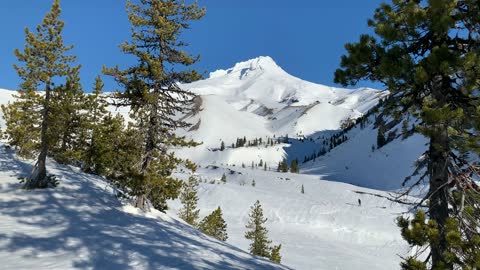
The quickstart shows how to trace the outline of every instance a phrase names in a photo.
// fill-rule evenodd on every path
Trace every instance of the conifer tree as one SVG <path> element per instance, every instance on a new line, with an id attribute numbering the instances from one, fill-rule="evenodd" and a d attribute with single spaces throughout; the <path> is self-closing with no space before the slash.
<path id="1" fill-rule="evenodd" d="M 415 128 L 429 139 L 429 150 L 424 154 L 426 167 L 425 174 L 420 176 L 417 184 L 421 183 L 422 179 L 428 179 L 429 191 L 425 199 L 428 203 L 428 221 L 424 221 L 421 213 L 417 213 L 416 220 L 399 222 L 404 236 L 414 247 L 427 246 L 429 254 L 422 259 L 416 254 L 408 258 L 402 265 L 403 269 L 474 269 L 479 267 L 469 260 L 474 253 L 473 248 L 463 254 L 457 250 L 458 244 L 470 243 L 479 237 L 478 215 L 474 226 L 468 225 L 461 205 L 455 200 L 454 191 L 459 190 L 469 206 L 478 209 L 478 200 L 466 188 L 478 190 L 472 178 L 476 173 L 470 159 L 458 154 L 469 151 L 479 153 L 478 121 L 480 112 L 477 92 L 480 87 L 480 66 L 479 41 L 480 9 L 476 0 L 392 0 L 392 4 L 382 4 L 375 12 L 374 18 L 368 21 L 378 38 L 368 35 L 361 35 L 359 42 L 346 45 L 348 55 L 342 57 L 341 68 L 335 72 L 335 81 L 344 85 L 352 85 L 363 79 L 383 82 L 392 93 L 392 97 L 383 102 L 387 112 L 394 116 L 411 114 L 423 122 Z M 429 230 L 415 230 L 423 235 L 421 241 L 413 241 L 409 234 L 409 226 L 427 224 Z"/>
<path id="2" fill-rule="evenodd" d="M 101 175 L 107 171 L 108 165 L 102 161 L 108 159 L 107 155 L 111 155 L 112 150 L 113 142 L 118 139 L 118 133 L 123 131 L 123 124 L 114 121 L 117 120 L 124 120 L 112 116 L 107 110 L 107 103 L 106 98 L 101 94 L 104 86 L 100 76 L 96 76 L 92 94 L 88 95 L 85 102 L 86 110 L 85 116 L 83 122 L 83 128 L 80 135 L 81 139 L 84 143 L 82 155 L 83 164 L 83 169 L 87 172 L 94 172 Z M 111 136 L 112 144 L 110 144 L 106 139 Z M 113 134 L 108 134 L 105 132 L 110 132 Z"/>
<path id="3" fill-rule="evenodd" d="M 223 141 L 221 142 L 220 151 L 224 151 L 225 149 L 225 144 Z"/>
<path id="4" fill-rule="evenodd" d="M 199 211 L 201 211 L 197 209 L 198 198 L 197 193 L 198 185 L 199 185 L 197 180 L 194 176 L 190 176 L 187 182 L 183 184 L 182 190 L 180 194 L 180 200 L 182 204 L 182 208 L 179 212 L 178 216 L 190 225 L 195 226 L 197 225 L 197 221 L 199 217 Z"/>
<path id="5" fill-rule="evenodd" d="M 285 172 L 284 173 L 288 172 L 289 168 L 288 169 L 288 164 L 286 159 L 283 159 L 281 163 L 280 164 L 280 168 L 281 172 Z"/>
<path id="6" fill-rule="evenodd" d="M 294 173 L 298 173 L 299 171 L 298 161 L 299 160 L 295 159 L 293 160 L 292 160 L 290 168 L 290 172 Z"/>
<path id="7" fill-rule="evenodd" d="M 269 246 L 271 242 L 267 237 L 268 231 L 265 226 L 266 220 L 268 219 L 264 217 L 262 208 L 258 199 L 255 204 L 251 207 L 251 211 L 249 215 L 249 220 L 246 226 L 247 230 L 245 234 L 245 238 L 251 241 L 249 250 L 251 254 L 267 258 L 270 258 L 270 248 Z"/>
<path id="8" fill-rule="evenodd" d="M 99 123 L 92 127 L 90 141 L 88 136 L 83 154 L 84 170 L 88 172 L 117 179 L 119 175 L 126 172 L 124 168 L 136 160 L 134 158 L 139 156 L 139 144 L 133 145 L 134 143 L 138 143 L 138 137 L 133 136 L 134 132 L 125 128 L 124 119 L 121 115 L 113 115 L 109 113 L 103 117 Z"/>
<path id="9" fill-rule="evenodd" d="M 200 231 L 221 241 L 225 241 L 229 238 L 228 237 L 226 229 L 227 226 L 225 221 L 223 218 L 222 212 L 220 207 L 217 208 L 217 209 L 213 211 L 210 215 L 207 216 L 200 222 L 199 227 Z"/>
<path id="10" fill-rule="evenodd" d="M 23 51 L 16 49 L 15 54 L 19 61 L 25 64 L 21 66 L 15 64 L 14 66 L 22 82 L 19 88 L 27 93 L 25 97 L 33 97 L 32 91 L 44 90 L 45 94 L 42 99 L 40 105 L 41 111 L 39 153 L 37 161 L 31 175 L 27 177 L 24 188 L 28 189 L 45 188 L 50 186 L 49 180 L 46 169 L 46 158 L 49 151 L 49 146 L 51 142 L 49 126 L 52 119 L 51 110 L 51 97 L 54 90 L 54 82 L 56 83 L 70 73 L 71 69 L 68 65 L 75 61 L 75 56 L 69 56 L 65 54 L 73 48 L 73 46 L 65 46 L 62 36 L 62 32 L 64 27 L 64 22 L 60 20 L 61 11 L 59 0 L 55 0 L 52 5 L 51 9 L 44 18 L 41 24 L 36 27 L 35 33 L 30 31 L 28 27 L 25 31 L 26 39 L 25 37 L 26 44 Z M 35 127 L 32 131 L 37 132 Z M 33 102 L 34 98 L 28 100 Z"/>
<path id="11" fill-rule="evenodd" d="M 403 139 L 407 138 L 409 130 L 408 131 L 409 127 L 409 122 L 408 120 L 404 120 L 402 123 L 402 137 Z"/>
<path id="12" fill-rule="evenodd" d="M 19 92 L 15 95 L 15 101 L 6 105 L 1 105 L 5 122 L 6 128 L 4 135 L 10 145 L 18 149 L 17 153 L 20 157 L 27 158 L 33 158 L 36 151 L 40 148 L 41 112 L 42 96 L 32 89 Z"/>
<path id="13" fill-rule="evenodd" d="M 82 153 L 81 148 L 82 144 L 80 134 L 84 123 L 86 106 L 85 97 L 80 81 L 79 73 L 80 71 L 80 65 L 72 68 L 66 79 L 66 84 L 55 88 L 51 95 L 50 110 L 52 117 L 50 121 L 50 134 L 51 142 L 50 151 L 53 158 L 57 161 L 64 164 L 72 164 L 79 161 Z"/>
<path id="14" fill-rule="evenodd" d="M 304 186 L 302 183 L 301 189 L 301 193 L 304 194 L 305 193 Z"/>
<path id="15" fill-rule="evenodd" d="M 385 129 L 383 125 L 381 125 L 378 127 L 377 134 L 377 149 L 378 149 L 382 147 L 386 144 L 385 133 Z"/>
<path id="16" fill-rule="evenodd" d="M 226 173 L 223 173 L 221 179 L 222 182 L 225 183 L 227 182 L 227 178 L 225 174 Z"/>
<path id="17" fill-rule="evenodd" d="M 279 245 L 273 246 L 271 249 L 270 260 L 276 263 L 281 263 L 281 257 L 282 259 L 280 252 L 282 246 L 280 243 Z"/>
<path id="18" fill-rule="evenodd" d="M 121 45 L 123 52 L 136 57 L 138 64 L 122 71 L 118 67 L 108 69 L 104 67 L 104 73 L 113 76 L 118 83 L 124 88 L 124 92 L 118 92 L 117 97 L 121 100 L 118 105 L 129 105 L 131 109 L 131 116 L 136 122 L 136 127 L 140 132 L 143 138 L 141 159 L 134 168 L 130 168 L 129 180 L 124 182 L 129 186 L 129 195 L 136 198 L 134 205 L 142 209 L 147 209 L 149 201 L 155 208 L 163 211 L 167 208 L 166 200 L 177 197 L 181 185 L 179 180 L 171 176 L 172 172 L 182 161 L 170 152 L 173 146 L 193 146 L 197 144 L 175 135 L 175 129 L 188 127 L 189 123 L 176 119 L 175 114 L 184 112 L 193 99 L 193 94 L 181 88 L 178 84 L 194 81 L 202 77 L 193 69 L 174 70 L 180 65 L 190 66 L 199 60 L 199 56 L 192 56 L 183 50 L 187 44 L 179 39 L 183 30 L 189 28 L 190 22 L 201 19 L 205 13 L 205 9 L 199 7 L 196 2 L 188 5 L 180 1 L 164 0 L 139 0 L 137 4 L 127 1 L 128 17 L 132 25 L 132 40 Z"/>

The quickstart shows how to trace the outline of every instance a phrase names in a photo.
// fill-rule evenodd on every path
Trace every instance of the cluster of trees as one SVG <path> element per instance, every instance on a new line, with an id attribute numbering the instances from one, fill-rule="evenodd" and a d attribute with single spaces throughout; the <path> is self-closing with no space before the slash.
<path id="1" fill-rule="evenodd" d="M 162 211 L 167 208 L 166 201 L 178 197 L 182 183 L 171 175 L 178 166 L 194 171 L 196 166 L 189 161 L 177 158 L 171 151 L 172 147 L 185 146 L 195 146 L 196 142 L 188 141 L 175 135 L 176 128 L 187 128 L 188 124 L 175 118 L 175 114 L 184 112 L 194 97 L 191 93 L 179 87 L 178 83 L 195 81 L 201 77 L 194 69 L 176 71 L 170 67 L 179 65 L 190 66 L 198 60 L 181 49 L 186 44 L 177 39 L 183 30 L 189 28 L 189 22 L 202 18 L 206 11 L 195 3 L 189 5 L 163 0 L 141 1 L 136 5 L 127 0 L 128 17 L 132 25 L 131 40 L 122 44 L 122 51 L 137 59 L 137 63 L 125 70 L 114 68 L 104 68 L 103 73 L 113 77 L 124 90 L 111 96 L 116 106 L 130 106 L 130 116 L 134 121 L 127 125 L 122 117 L 107 112 L 107 101 L 102 93 L 103 83 L 98 76 L 91 95 L 84 94 L 79 75 L 81 66 L 75 64 L 76 57 L 68 53 L 74 48 L 63 43 L 62 32 L 64 28 L 59 0 L 55 0 L 50 10 L 35 31 L 26 30 L 26 44 L 23 50 L 16 50 L 15 54 L 21 64 L 14 66 L 22 82 L 15 101 L 2 107 L 7 126 L 5 135 L 11 145 L 17 148 L 19 155 L 29 158 L 38 157 L 33 171 L 25 180 L 24 189 L 48 188 L 55 184 L 46 169 L 47 155 L 62 163 L 80 166 L 84 171 L 106 176 L 123 191 L 124 195 L 134 200 L 134 205 L 145 210 L 152 206 Z"/>
<path id="2" fill-rule="evenodd" d="M 348 138 L 345 133 L 354 126 L 355 126 L 354 122 L 348 122 L 350 123 L 354 123 L 350 125 L 348 129 L 343 130 L 340 132 L 331 136 L 329 139 L 322 137 L 323 141 L 322 142 L 323 147 L 319 150 L 318 151 L 314 151 L 311 155 L 307 156 L 304 156 L 303 163 L 305 163 L 313 160 L 314 161 L 319 157 L 326 155 L 329 152 L 336 147 L 345 142 L 349 139 Z M 348 119 L 351 121 L 355 121 L 356 120 L 352 120 Z"/>
<path id="3" fill-rule="evenodd" d="M 391 4 L 382 4 L 368 22 L 377 36 L 362 35 L 358 42 L 345 45 L 348 54 L 342 57 L 341 66 L 335 73 L 335 82 L 345 85 L 353 85 L 363 79 L 381 82 L 393 93 L 384 105 L 384 111 L 395 119 L 399 116 L 412 116 L 420 121 L 414 130 L 429 139 L 429 149 L 423 154 L 424 162 L 418 162 L 412 176 L 406 178 L 403 183 L 411 185 L 399 197 L 408 195 L 416 186 L 425 183 L 429 188 L 428 194 L 412 209 L 416 212 L 414 218 L 402 217 L 397 221 L 403 236 L 415 251 L 401 263 L 402 269 L 425 269 L 444 270 L 480 268 L 480 189 L 475 181 L 479 176 L 479 167 L 474 159 L 480 152 L 479 130 L 480 126 L 480 100 L 477 93 L 480 88 L 480 34 L 480 9 L 477 0 L 417 0 L 413 1 L 393 0 Z"/>
<path id="4" fill-rule="evenodd" d="M 264 147 L 273 146 L 282 143 L 289 143 L 288 134 L 284 137 L 280 137 L 276 138 L 274 134 L 273 138 L 269 137 L 265 140 L 261 138 L 255 138 L 251 140 L 247 140 L 246 137 L 241 138 L 237 138 L 235 143 L 232 143 L 231 148 L 250 147 L 266 146 Z M 225 144 L 222 140 L 220 149 L 222 152 L 225 148 Z"/>
<path id="5" fill-rule="evenodd" d="M 299 173 L 300 171 L 298 160 L 299 159 L 295 159 L 291 161 L 290 167 L 289 167 L 286 159 L 284 159 L 278 163 L 277 172 L 283 172 L 285 173 L 290 171 L 292 173 Z"/>
<path id="6" fill-rule="evenodd" d="M 328 152 L 325 148 L 324 146 L 323 148 L 318 151 L 319 152 L 314 151 L 310 156 L 304 156 L 303 164 L 304 163 L 314 160 L 315 162 L 316 158 L 326 155 Z"/>
<path id="7" fill-rule="evenodd" d="M 182 191 L 180 197 L 182 203 L 182 207 L 178 213 L 179 217 L 189 224 L 197 228 L 204 233 L 221 241 L 225 241 L 228 239 L 227 230 L 227 225 L 225 221 L 220 206 L 198 223 L 200 209 L 197 209 L 198 200 L 197 191 L 199 183 L 195 177 L 191 176 L 183 185 Z M 249 250 L 251 254 L 268 258 L 277 263 L 281 263 L 281 257 L 280 253 L 281 245 L 271 246 L 271 241 L 267 238 L 268 231 L 265 226 L 267 219 L 264 217 L 262 208 L 258 200 L 251 208 L 249 216 L 249 220 L 246 226 L 245 238 L 251 241 Z M 255 180 L 252 180 L 252 186 L 255 186 Z"/>

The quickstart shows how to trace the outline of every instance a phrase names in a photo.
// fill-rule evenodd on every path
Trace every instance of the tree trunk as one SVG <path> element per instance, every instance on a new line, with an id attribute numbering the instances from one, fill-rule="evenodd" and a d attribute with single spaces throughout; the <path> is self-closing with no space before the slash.
<path id="1" fill-rule="evenodd" d="M 37 162 L 30 176 L 28 177 L 24 187 L 26 189 L 47 188 L 49 183 L 48 182 L 46 168 L 46 159 L 48 151 L 48 137 L 47 139 L 48 125 L 49 121 L 48 121 L 50 106 L 50 83 L 46 83 L 46 91 L 44 105 L 44 109 L 42 115 L 41 140 L 41 147 Z"/>
<path id="2" fill-rule="evenodd" d="M 158 130 L 157 111 L 157 107 L 158 106 L 154 105 L 151 112 L 149 119 L 148 126 L 145 149 L 145 152 L 142 163 L 141 171 L 144 177 L 148 172 L 150 164 L 153 159 L 154 152 L 156 147 L 156 131 Z M 137 187 L 138 190 L 134 206 L 143 210 L 146 211 L 148 210 L 148 194 L 147 189 L 150 188 L 147 183 L 141 183 L 139 187 Z"/>
<path id="3" fill-rule="evenodd" d="M 448 136 L 446 127 L 442 127 L 435 131 L 433 136 L 430 139 L 430 147 L 429 151 L 430 159 L 429 167 L 430 185 L 429 196 L 430 194 L 430 202 L 429 207 L 430 219 L 435 221 L 440 234 L 439 244 L 431 245 L 432 265 L 432 269 L 434 269 L 438 266 L 442 265 L 444 269 L 453 269 L 453 266 L 445 263 L 444 258 L 444 254 L 447 250 L 447 243 L 444 230 L 447 219 L 449 217 L 448 204 L 448 194 L 449 190 L 448 181 L 448 155 L 449 151 L 448 140 Z"/>

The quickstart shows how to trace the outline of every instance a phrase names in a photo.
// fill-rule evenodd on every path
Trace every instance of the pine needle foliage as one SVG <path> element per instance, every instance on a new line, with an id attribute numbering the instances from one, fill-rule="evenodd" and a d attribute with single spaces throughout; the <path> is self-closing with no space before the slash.
<path id="1" fill-rule="evenodd" d="M 361 35 L 358 42 L 346 44 L 347 55 L 341 58 L 341 68 L 335 72 L 335 82 L 345 85 L 353 85 L 364 79 L 383 83 L 393 94 L 383 105 L 386 113 L 397 119 L 401 116 L 412 116 L 422 122 L 414 128 L 429 139 L 429 150 L 424 154 L 425 162 L 421 162 L 413 175 L 404 180 L 404 184 L 418 185 L 428 179 L 429 192 L 422 202 L 427 202 L 426 216 L 419 211 L 413 220 L 399 222 L 404 238 L 419 250 L 428 250 L 427 260 L 419 261 L 419 253 L 409 257 L 402 263 L 403 269 L 474 269 L 479 267 L 470 258 L 476 255 L 474 251 L 459 251 L 457 247 L 474 243 L 480 234 L 479 215 L 473 217 L 478 221 L 472 224 L 464 215 L 465 205 L 477 209 L 480 190 L 477 185 L 479 173 L 471 154 L 480 152 L 479 132 L 480 106 L 478 91 L 480 84 L 480 34 L 480 7 L 477 0 L 394 0 L 379 6 L 368 23 L 376 35 Z M 464 205 L 454 198 L 457 190 L 462 194 Z M 417 177 L 413 178 L 417 172 L 425 172 Z M 403 195 L 409 194 L 410 188 Z"/>
<path id="2" fill-rule="evenodd" d="M 199 7 L 197 3 L 186 4 L 182 1 L 170 0 L 140 0 L 127 2 L 128 17 L 132 26 L 131 31 L 131 40 L 123 43 L 121 47 L 123 52 L 136 58 L 137 64 L 122 71 L 118 67 L 112 68 L 104 68 L 104 73 L 113 77 L 124 90 L 117 93 L 118 105 L 131 106 L 131 116 L 135 121 L 135 129 L 139 130 L 142 140 L 141 160 L 131 166 L 129 175 L 124 177 L 123 183 L 127 185 L 128 194 L 135 198 L 135 206 L 147 211 L 149 204 L 162 211 L 167 209 L 166 200 L 177 198 L 181 185 L 181 181 L 171 176 L 173 171 L 184 161 L 174 156 L 171 151 L 173 147 L 191 147 L 197 144 L 175 135 L 175 130 L 179 128 L 187 128 L 189 124 L 174 117 L 179 113 L 185 113 L 194 98 L 193 94 L 181 88 L 178 83 L 192 82 L 201 78 L 199 73 L 188 67 L 198 61 L 199 57 L 190 55 L 183 49 L 187 44 L 180 40 L 182 31 L 189 28 L 191 22 L 201 19 L 205 14 L 205 9 Z"/>

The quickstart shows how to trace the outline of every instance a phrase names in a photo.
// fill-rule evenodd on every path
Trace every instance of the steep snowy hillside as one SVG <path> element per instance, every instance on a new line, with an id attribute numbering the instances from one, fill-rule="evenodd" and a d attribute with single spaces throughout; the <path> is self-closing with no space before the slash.
<path id="1" fill-rule="evenodd" d="M 324 156 L 320 157 L 301 166 L 302 168 L 302 173 L 317 175 L 323 175 L 330 180 L 344 182 L 366 187 L 383 190 L 394 190 L 402 188 L 402 183 L 405 177 L 409 176 L 415 169 L 414 163 L 425 152 L 427 140 L 422 136 L 417 134 L 404 140 L 402 138 L 398 138 L 379 149 L 372 150 L 372 146 L 376 147 L 377 129 L 373 129 L 373 125 L 361 130 L 357 128 L 346 134 L 349 138 L 346 142 L 338 146 Z"/>
<path id="2" fill-rule="evenodd" d="M 178 152 L 183 156 L 190 158 L 197 162 L 202 163 L 234 164 L 239 165 L 262 159 L 270 164 L 276 164 L 286 156 L 283 146 L 275 147 L 261 147 L 249 152 L 244 149 L 235 149 L 230 146 L 236 142 L 237 138 L 245 138 L 249 141 L 260 137 L 265 142 L 270 138 L 288 135 L 292 137 L 307 136 L 323 130 L 336 130 L 340 128 L 342 120 L 359 117 L 377 104 L 380 99 L 386 96 L 388 92 L 365 88 L 354 90 L 350 90 L 325 86 L 301 80 L 290 75 L 282 69 L 269 57 L 261 57 L 239 63 L 227 70 L 219 70 L 211 73 L 209 79 L 182 86 L 199 95 L 195 105 L 195 111 L 185 119 L 194 125 L 191 129 L 181 134 L 204 144 L 193 151 L 186 150 Z M 226 151 L 219 152 L 213 151 L 219 147 L 222 141 L 227 145 Z"/>
<path id="3" fill-rule="evenodd" d="M 28 191 L 20 189 L 18 178 L 30 173 L 31 163 L 17 159 L 12 151 L 6 149 L 0 143 L 0 260 L 2 269 L 182 269 L 288 269 L 251 255 L 244 251 L 206 236 L 175 218 L 155 211 L 146 214 L 119 202 L 109 184 L 99 178 L 81 173 L 75 168 L 58 165 L 50 161 L 49 173 L 56 175 L 61 184 L 56 189 Z"/>

